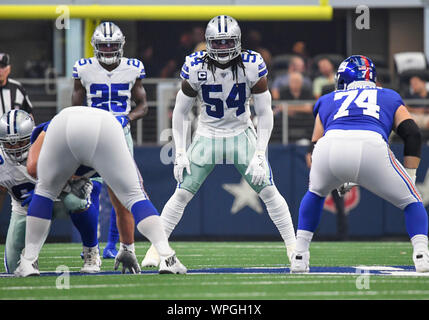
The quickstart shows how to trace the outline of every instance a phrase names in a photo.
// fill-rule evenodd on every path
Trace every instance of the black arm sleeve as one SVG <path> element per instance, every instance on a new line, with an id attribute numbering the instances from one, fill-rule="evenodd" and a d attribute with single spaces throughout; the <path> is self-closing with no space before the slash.
<path id="1" fill-rule="evenodd" d="M 397 128 L 396 133 L 401 137 L 404 142 L 404 156 L 414 156 L 420 158 L 421 154 L 421 149 L 422 137 L 419 129 L 414 120 L 408 119 L 401 122 Z"/>

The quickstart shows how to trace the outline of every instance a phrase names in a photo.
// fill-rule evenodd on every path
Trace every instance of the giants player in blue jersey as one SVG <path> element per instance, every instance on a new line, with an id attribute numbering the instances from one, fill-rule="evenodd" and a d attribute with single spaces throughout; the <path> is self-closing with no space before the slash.
<path id="1" fill-rule="evenodd" d="M 125 38 L 119 27 L 111 22 L 103 22 L 95 29 L 91 43 L 94 48 L 94 57 L 87 59 L 81 59 L 75 63 L 73 69 L 74 87 L 72 97 L 72 105 L 77 106 L 85 104 L 89 107 L 102 109 L 114 114 L 123 127 L 129 150 L 133 156 L 133 142 L 129 123 L 144 116 L 147 111 L 146 93 L 142 85 L 142 80 L 145 76 L 145 71 L 143 63 L 136 59 L 123 58 L 123 47 L 125 43 Z M 115 210 L 121 210 L 125 213 L 119 216 L 119 227 L 129 228 L 130 239 L 120 239 L 126 241 L 133 239 L 133 227 L 131 221 L 123 221 L 122 217 L 129 217 L 125 209 L 109 189 L 109 195 L 113 205 L 108 238 L 108 242 L 103 252 L 103 258 L 113 258 L 117 255 L 116 245 L 119 235 L 116 224 L 116 217 Z M 99 196 L 101 189 L 101 179 L 93 179 L 94 189 L 93 193 Z M 75 223 L 79 223 L 82 216 L 73 216 Z M 98 208 L 96 212 L 87 212 L 87 214 L 98 216 Z M 137 105 L 131 111 L 131 99 Z"/>
<path id="2" fill-rule="evenodd" d="M 334 189 L 349 183 L 355 183 L 360 185 L 404 211 L 406 228 L 413 247 L 413 261 L 417 272 L 429 272 L 428 229 L 428 216 L 415 185 L 416 171 L 420 163 L 421 147 L 421 135 L 417 126 L 407 110 L 400 96 L 393 90 L 376 87 L 376 69 L 371 60 L 365 56 L 355 55 L 343 61 L 338 69 L 336 77 L 336 90 L 320 98 L 314 106 L 315 123 L 312 140 L 315 144 L 312 156 L 309 189 L 302 200 L 299 211 L 296 248 L 291 261 L 291 273 L 308 272 L 310 255 L 309 249 L 313 234 L 318 225 L 326 196 Z M 403 165 L 397 160 L 388 145 L 388 137 L 393 129 L 404 141 L 404 161 Z"/>

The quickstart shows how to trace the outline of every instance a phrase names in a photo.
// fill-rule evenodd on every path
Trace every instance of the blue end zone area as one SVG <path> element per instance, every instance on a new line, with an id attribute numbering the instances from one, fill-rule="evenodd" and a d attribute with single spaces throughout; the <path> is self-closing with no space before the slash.
<path id="1" fill-rule="evenodd" d="M 309 275 L 355 275 L 357 276 L 362 274 L 373 275 L 382 275 L 387 276 L 391 275 L 395 276 L 429 276 L 429 273 L 416 273 L 414 266 L 362 266 L 352 267 L 348 266 L 338 267 L 319 267 L 315 266 L 310 268 Z M 263 268 L 256 267 L 254 268 L 218 268 L 196 269 L 188 270 L 187 274 L 290 274 L 289 268 L 282 268 L 278 267 L 272 268 Z M 114 275 L 119 275 L 122 273 L 118 271 L 103 271 L 103 272 L 92 274 L 88 274 L 77 272 L 70 272 L 70 276 L 91 276 Z M 61 273 L 51 272 L 41 272 L 40 276 L 57 276 Z M 158 270 L 142 270 L 140 274 L 158 274 Z M 11 274 L 1 273 L 0 278 L 13 277 Z"/>

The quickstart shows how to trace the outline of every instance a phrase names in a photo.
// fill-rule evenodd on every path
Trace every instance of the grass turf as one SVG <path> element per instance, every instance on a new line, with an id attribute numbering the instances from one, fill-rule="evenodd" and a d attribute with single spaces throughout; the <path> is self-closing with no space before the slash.
<path id="1" fill-rule="evenodd" d="M 357 289 L 356 280 L 361 274 L 330 274 L 324 275 L 279 273 L 237 274 L 226 273 L 173 275 L 160 275 L 154 274 L 131 275 L 111 274 L 81 276 L 73 274 L 70 278 L 70 289 L 57 289 L 58 276 L 47 276 L 23 278 L 0 278 L 0 299 L 75 300 L 131 300 L 135 299 L 152 300 L 231 300 L 342 299 L 418 299 L 429 299 L 429 277 L 370 275 L 367 289 Z M 190 269 L 223 268 L 248 268 L 252 267 L 279 268 L 288 266 L 285 248 L 281 242 L 171 242 L 180 260 Z M 311 248 L 311 266 L 400 266 L 413 265 L 411 256 L 412 248 L 410 242 L 313 242 Z M 83 264 L 80 256 L 81 244 L 65 243 L 53 244 L 49 243 L 44 245 L 39 258 L 39 267 L 41 272 L 48 271 L 54 272 L 59 265 L 66 265 L 71 272 L 78 272 Z M 149 245 L 147 242 L 136 243 L 137 258 L 141 261 Z M 113 271 L 114 260 L 110 259 L 103 259 L 102 271 Z M 0 246 L 0 252 L 4 253 L 4 246 Z M 6 272 L 1 265 L 0 272 Z"/>

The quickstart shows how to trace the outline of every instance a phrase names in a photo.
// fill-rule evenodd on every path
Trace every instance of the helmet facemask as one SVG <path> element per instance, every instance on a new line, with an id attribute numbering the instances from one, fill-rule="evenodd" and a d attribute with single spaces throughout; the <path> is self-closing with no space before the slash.
<path id="1" fill-rule="evenodd" d="M 226 64 L 238 56 L 241 52 L 241 40 L 239 36 L 232 37 L 207 37 L 206 42 L 207 48 L 207 52 L 210 58 L 222 64 Z"/>
<path id="2" fill-rule="evenodd" d="M 102 22 L 95 30 L 91 40 L 91 44 L 94 49 L 94 54 L 98 61 L 102 63 L 107 65 L 111 65 L 117 63 L 122 58 L 123 54 L 123 49 L 125 42 L 125 38 L 118 26 L 110 22 Z"/>
<path id="3" fill-rule="evenodd" d="M 101 62 L 105 64 L 110 65 L 115 63 L 118 62 L 123 55 L 123 43 L 119 42 L 96 42 L 93 44 L 94 48 L 94 53 L 97 59 Z"/>
<path id="4" fill-rule="evenodd" d="M 227 16 L 218 16 L 211 19 L 208 24 L 205 33 L 207 55 L 213 60 L 221 64 L 227 64 L 241 54 L 241 31 L 237 22 L 234 18 Z"/>
<path id="5" fill-rule="evenodd" d="M 0 139 L 1 148 L 12 164 L 16 165 L 24 163 L 27 159 L 29 150 L 31 145 L 30 140 L 30 136 L 24 137 L 17 137 L 10 136 L 5 139 Z"/>
<path id="6" fill-rule="evenodd" d="M 30 115 L 24 111 L 13 109 L 4 114 L 0 119 L 0 147 L 9 162 L 14 165 L 22 164 L 26 162 L 31 144 L 30 141 L 31 135 L 34 128 L 34 121 Z"/>

